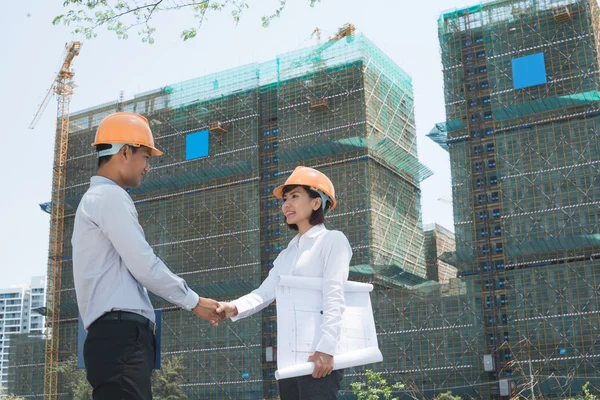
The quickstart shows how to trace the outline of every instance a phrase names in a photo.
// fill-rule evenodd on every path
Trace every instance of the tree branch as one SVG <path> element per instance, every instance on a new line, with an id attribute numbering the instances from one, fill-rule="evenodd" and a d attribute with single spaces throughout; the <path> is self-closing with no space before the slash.
<path id="1" fill-rule="evenodd" d="M 138 34 L 143 35 L 142 42 L 154 43 L 153 35 L 156 30 L 151 24 L 152 18 L 159 12 L 179 10 L 191 7 L 194 11 L 194 16 L 197 20 L 196 26 L 182 32 L 181 37 L 185 40 L 195 37 L 198 31 L 204 22 L 207 10 L 215 11 L 221 11 L 227 8 L 231 9 L 231 16 L 237 24 L 244 10 L 249 7 L 248 0 L 156 0 L 153 1 L 142 0 L 64 0 L 63 5 L 68 9 L 68 13 L 54 17 L 53 24 L 75 25 L 74 33 L 85 35 L 88 39 L 96 36 L 98 27 L 105 26 L 110 31 L 114 31 L 120 39 L 128 39 L 128 31 L 135 27 L 144 26 L 144 28 L 138 28 Z M 266 28 L 274 19 L 279 17 L 287 4 L 287 0 L 279 0 L 279 4 L 271 15 L 262 17 L 262 23 Z M 311 7 L 322 0 L 303 0 L 309 2 Z"/>
<path id="2" fill-rule="evenodd" d="M 132 13 L 136 14 L 145 9 L 152 8 L 149 15 L 148 20 L 156 9 L 164 0 L 160 0 L 155 3 L 145 5 L 137 7 L 132 9 L 128 8 L 127 11 L 114 15 L 106 19 L 105 21 L 113 20 L 114 19 L 118 19 L 122 17 Z M 209 3 L 209 0 L 203 0 L 200 2 L 194 2 L 186 4 L 178 5 L 170 7 L 167 7 L 161 10 L 162 11 L 177 10 L 192 6 L 201 5 L 199 4 Z"/>

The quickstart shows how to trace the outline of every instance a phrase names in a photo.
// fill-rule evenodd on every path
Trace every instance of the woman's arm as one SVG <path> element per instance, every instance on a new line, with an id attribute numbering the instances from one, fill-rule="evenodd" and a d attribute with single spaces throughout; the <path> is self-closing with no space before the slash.
<path id="1" fill-rule="evenodd" d="M 258 288 L 248 294 L 230 302 L 220 302 L 220 305 L 215 312 L 220 313 L 225 312 L 225 318 L 229 318 L 233 321 L 247 317 L 265 308 L 274 301 L 276 294 L 278 261 L 279 255 L 274 263 L 274 266 L 267 277 Z"/>
<path id="2" fill-rule="evenodd" d="M 311 355 L 309 361 L 315 362 L 315 369 L 312 375 L 315 378 L 321 378 L 330 374 L 333 369 L 333 358 L 341 333 L 342 315 L 345 309 L 344 286 L 348 278 L 350 261 L 352 256 L 352 252 L 349 242 L 343 233 L 335 231 L 330 234 L 332 237 L 331 242 L 326 243 L 323 254 L 325 258 L 323 276 L 323 315 L 321 327 L 321 338 L 316 347 L 316 352 Z"/>

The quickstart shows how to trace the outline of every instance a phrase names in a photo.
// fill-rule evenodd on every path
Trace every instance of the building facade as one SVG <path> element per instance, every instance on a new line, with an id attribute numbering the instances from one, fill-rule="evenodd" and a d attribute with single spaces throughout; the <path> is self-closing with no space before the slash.
<path id="1" fill-rule="evenodd" d="M 577 392 L 587 380 L 597 385 L 600 375 L 600 344 L 598 340 L 600 296 L 597 289 L 600 283 L 600 235 L 600 191 L 598 165 L 600 160 L 599 21 L 598 2 L 583 0 L 498 0 L 444 13 L 439 20 L 439 36 L 442 53 L 447 121 L 435 126 L 430 136 L 450 152 L 457 250 L 445 260 L 458 267 L 460 277 L 471 282 L 484 326 L 479 342 L 484 362 L 479 366 L 486 383 L 483 397 L 506 398 L 513 390 L 528 395 L 558 396 Z"/>
<path id="2" fill-rule="evenodd" d="M 25 285 L 0 289 L 0 394 L 8 387 L 9 373 L 9 353 L 11 345 L 11 337 L 17 334 L 41 335 L 44 331 L 45 318 L 35 310 L 44 306 L 45 300 L 46 280 L 44 276 L 32 277 L 29 285 Z"/>
<path id="3" fill-rule="evenodd" d="M 452 232 L 440 225 L 436 224 L 431 224 L 424 227 L 425 243 L 425 259 L 427 271 L 427 279 L 442 283 L 449 283 L 451 279 L 457 278 L 457 268 L 440 259 L 445 253 L 455 251 L 455 236 Z"/>
<path id="4" fill-rule="evenodd" d="M 426 281 L 419 183 L 432 173 L 418 161 L 411 78 L 363 35 L 350 35 L 326 43 L 279 56 L 273 61 L 245 66 L 142 93 L 127 102 L 106 104 L 71 114 L 70 121 L 61 284 L 59 353 L 62 359 L 76 353 L 77 311 L 71 260 L 71 239 L 75 209 L 96 170 L 97 158 L 91 147 L 97 126 L 104 117 L 118 109 L 140 113 L 148 118 L 158 146 L 166 155 L 151 162 L 152 169 L 141 187 L 130 191 L 146 236 L 156 253 L 201 296 L 229 300 L 255 289 L 269 272 L 278 253 L 287 246 L 294 234 L 283 223 L 279 202 L 271 193 L 299 165 L 314 167 L 328 175 L 335 184 L 338 207 L 327 216 L 327 228 L 343 231 L 353 247 L 351 278 L 372 282 L 383 290 L 420 284 Z M 184 364 L 184 389 L 190 398 L 217 399 L 259 399 L 276 397 L 276 324 L 274 307 L 236 323 L 225 322 L 216 328 L 152 295 L 154 307 L 163 309 L 162 357 L 181 357 Z M 33 395 L 39 385 L 21 379 L 15 386 L 14 393 Z M 395 344 L 382 339 L 381 347 L 384 351 L 395 351 Z M 36 376 L 23 363 L 21 376 Z M 364 370 L 358 368 L 356 376 L 364 376 Z"/>

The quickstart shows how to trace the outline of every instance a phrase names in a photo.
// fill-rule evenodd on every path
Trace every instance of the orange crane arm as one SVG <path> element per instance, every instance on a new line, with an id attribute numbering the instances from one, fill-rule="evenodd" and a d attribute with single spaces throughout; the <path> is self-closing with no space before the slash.
<path id="1" fill-rule="evenodd" d="M 61 74 L 71 73 L 71 64 L 74 57 L 79 54 L 79 51 L 81 46 L 81 42 L 72 42 L 65 47 L 65 50 L 61 59 L 63 59 L 62 65 L 59 71 L 53 81 L 51 86 L 48 90 L 46 95 L 44 99 L 30 124 L 29 129 L 34 129 L 48 104 L 52 94 L 56 92 L 56 86 Z"/>

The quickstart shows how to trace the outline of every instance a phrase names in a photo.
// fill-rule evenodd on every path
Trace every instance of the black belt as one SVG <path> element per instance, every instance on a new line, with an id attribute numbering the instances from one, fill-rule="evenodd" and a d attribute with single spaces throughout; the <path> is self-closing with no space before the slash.
<path id="1" fill-rule="evenodd" d="M 142 325 L 148 329 L 152 334 L 156 335 L 156 324 L 147 318 L 135 313 L 123 311 L 113 311 L 111 312 L 107 312 L 97 319 L 94 323 L 101 321 L 128 321 L 135 322 Z"/>

